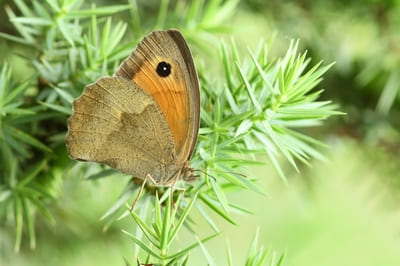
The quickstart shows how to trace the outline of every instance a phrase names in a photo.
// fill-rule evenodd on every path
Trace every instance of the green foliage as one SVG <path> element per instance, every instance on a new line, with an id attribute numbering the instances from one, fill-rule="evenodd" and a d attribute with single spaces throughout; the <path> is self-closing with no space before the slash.
<path id="1" fill-rule="evenodd" d="M 206 133 L 199 143 L 199 153 L 203 162 L 210 168 L 226 170 L 226 166 L 237 167 L 238 162 L 242 165 L 247 162 L 233 157 L 231 153 L 257 154 L 264 151 L 284 181 L 285 175 L 278 162 L 278 156 L 282 155 L 297 169 L 295 159 L 304 163 L 311 157 L 322 158 L 322 155 L 312 146 L 323 146 L 319 141 L 293 129 L 312 127 L 320 125 L 321 121 L 334 114 L 339 114 L 330 102 L 317 100 L 322 90 L 312 91 L 321 80 L 321 76 L 328 70 L 330 66 L 320 67 L 320 63 L 305 71 L 309 62 L 305 54 L 297 54 L 298 43 L 291 44 L 283 59 L 268 59 L 268 46 L 262 41 L 255 52 L 249 51 L 249 56 L 240 61 L 234 42 L 229 50 L 225 44 L 221 46 L 225 80 L 221 84 L 221 89 L 217 90 L 209 83 L 207 78 L 202 79 L 204 95 L 203 101 L 205 106 L 202 111 L 202 130 L 199 134 Z M 245 181 L 240 176 L 236 176 L 236 183 Z"/>
<path id="2" fill-rule="evenodd" d="M 16 87 L 11 80 L 11 72 L 6 65 L 3 65 L 0 78 L 1 100 L 1 173 L 1 217 L 12 217 L 6 214 L 12 211 L 16 231 L 15 250 L 18 251 L 20 246 L 24 222 L 26 223 L 31 247 L 35 248 L 34 212 L 38 210 L 53 223 L 55 223 L 45 203 L 58 195 L 58 183 L 63 174 L 60 169 L 64 169 L 67 161 L 64 145 L 65 125 L 66 114 L 71 114 L 71 102 L 81 89 L 75 84 L 83 84 L 93 77 L 94 70 L 107 65 L 107 61 L 114 63 L 121 58 L 117 52 L 109 50 L 116 44 L 104 42 L 101 51 L 94 47 L 96 40 L 100 40 L 99 35 L 89 37 L 89 31 L 97 31 L 96 15 L 111 14 L 127 8 L 127 6 L 117 6 L 105 8 L 80 9 L 83 1 L 63 1 L 59 4 L 55 1 L 48 1 L 45 5 L 37 1 L 32 2 L 33 8 L 28 7 L 25 2 L 15 0 L 16 5 L 23 16 L 17 16 L 9 6 L 5 9 L 12 23 L 20 36 L 15 36 L 5 33 L 0 33 L 3 38 L 26 45 L 31 53 L 31 57 L 24 59 L 35 69 L 36 75 Z M 126 25 L 122 23 L 117 24 L 114 31 L 110 33 L 110 18 L 104 24 L 103 34 L 110 34 L 115 42 L 122 38 Z M 80 26 L 80 20 L 91 20 L 91 24 Z M 128 54 L 128 49 L 123 56 Z M 86 31 L 86 35 L 80 34 Z M 33 83 L 36 78 L 37 84 Z"/>
<path id="3" fill-rule="evenodd" d="M 282 266 L 284 262 L 285 256 L 287 254 L 283 253 L 277 260 L 275 253 L 272 253 L 272 257 L 270 254 L 271 250 L 270 248 L 265 249 L 264 246 L 258 247 L 259 235 L 259 228 L 258 228 L 252 241 L 249 248 L 245 264 L 247 266 L 258 266 L 262 265 L 277 266 Z M 230 246 L 228 241 L 227 249 L 228 265 L 230 266 L 234 265 Z"/>
<path id="4" fill-rule="evenodd" d="M 255 51 L 249 50 L 244 59 L 233 41 L 229 45 L 220 42 L 216 34 L 228 31 L 229 27 L 220 25 L 233 16 L 238 0 L 177 2 L 173 5 L 163 0 L 155 20 L 142 21 L 137 3 L 130 0 L 128 5 L 116 5 L 103 7 L 87 6 L 80 0 L 49 1 L 28 3 L 21 0 L 13 0 L 18 12 L 7 6 L 5 10 L 16 32 L 12 34 L 1 32 L 0 36 L 9 41 L 23 45 L 30 55 L 23 58 L 34 74 L 30 79 L 17 85 L 13 84 L 10 68 L 4 63 L 0 75 L 0 113 L 1 139 L 0 216 L 2 224 L 15 223 L 15 250 L 19 251 L 25 223 L 30 240 L 30 247 L 35 248 L 34 214 L 38 211 L 53 223 L 48 204 L 57 200 L 63 176 L 75 175 L 98 179 L 115 174 L 112 170 L 98 171 L 96 166 L 77 165 L 72 172 L 66 171 L 71 164 L 66 155 L 64 144 L 66 117 L 71 114 L 71 104 L 87 84 L 102 76 L 112 74 L 122 59 L 129 55 L 137 41 L 153 29 L 178 27 L 200 55 L 209 54 L 216 42 L 220 48 L 219 61 L 204 57 L 219 66 L 223 75 L 217 77 L 199 64 L 199 72 L 201 83 L 201 128 L 192 166 L 201 172 L 199 180 L 193 183 L 176 184 L 186 192 L 172 195 L 168 189 L 157 189 L 148 184 L 137 208 L 140 214 L 130 213 L 138 227 L 136 234 L 125 232 L 139 248 L 136 257 L 144 256 L 148 262 L 158 261 L 162 264 L 187 263 L 189 251 L 199 245 L 209 258 L 203 243 L 220 232 L 214 220 L 215 214 L 231 224 L 236 224 L 232 213 L 249 214 L 248 210 L 230 202 L 227 195 L 233 191 L 248 189 L 260 193 L 265 193 L 257 186 L 257 181 L 246 173 L 246 167 L 266 163 L 255 159 L 264 154 L 285 182 L 286 178 L 280 158 L 285 158 L 296 170 L 298 162 L 307 163 L 312 158 L 324 158 L 316 149 L 324 145 L 300 130 L 321 125 L 322 121 L 330 116 L 340 114 L 330 102 L 318 100 L 322 90 L 314 90 L 329 67 L 319 63 L 311 67 L 305 53 L 298 53 L 298 42 L 290 44 L 285 56 L 281 58 L 269 58 L 270 43 L 261 42 Z M 216 233 L 172 254 L 170 247 L 182 227 L 197 232 L 190 213 L 193 205 Z M 129 215 L 124 204 L 137 195 L 138 187 L 137 180 L 132 179 L 113 206 L 102 217 L 106 229 L 117 219 Z M 258 233 L 249 252 L 247 265 L 262 265 L 269 252 L 257 248 Z M 128 24 L 111 16 L 130 10 L 132 32 L 127 32 Z M 155 198 L 154 211 L 146 205 Z M 131 35 L 130 42 L 123 37 Z M 283 258 L 275 265 L 281 265 Z"/>
<path id="5" fill-rule="evenodd" d="M 47 186 L 40 183 L 39 176 L 47 164 L 51 150 L 36 138 L 26 131 L 41 132 L 35 128 L 38 125 L 34 122 L 42 120 L 44 116 L 40 114 L 40 106 L 36 107 L 25 107 L 24 94 L 28 88 L 30 80 L 26 81 L 19 85 L 15 85 L 11 80 L 11 71 L 6 64 L 1 68 L 0 81 L 0 108 L 1 112 L 0 121 L 1 128 L 0 141 L 1 152 L 0 156 L 1 162 L 0 169 L 1 173 L 0 186 L 0 217 L 5 217 L 8 211 L 12 212 L 14 217 L 15 239 L 15 251 L 18 251 L 21 243 L 23 225 L 25 222 L 29 233 L 31 249 L 36 246 L 34 223 L 32 213 L 32 208 L 35 207 L 52 222 L 54 222 L 53 218 L 44 206 L 45 201 L 52 198 L 51 186 Z M 44 153 L 44 158 L 38 161 L 34 154 L 38 152 Z M 29 161 L 33 162 L 27 167 L 20 167 L 25 164 Z"/>
<path id="6" fill-rule="evenodd" d="M 146 263 L 155 263 L 151 258 L 159 260 L 161 265 L 185 265 L 185 261 L 187 260 L 188 252 L 200 244 L 213 238 L 219 234 L 216 233 L 173 254 L 170 254 L 169 251 L 179 231 L 182 227 L 196 199 L 196 195 L 187 203 L 185 203 L 186 207 L 181 209 L 171 207 L 175 204 L 179 207 L 183 193 L 180 193 L 175 203 L 169 189 L 164 198 L 160 200 L 157 194 L 155 198 L 153 218 L 152 219 L 153 223 L 150 226 L 134 212 L 130 212 L 133 218 L 143 233 L 150 245 L 146 244 L 139 238 L 129 233 L 124 231 L 132 240 L 148 254 Z M 161 208 L 163 203 L 165 204 L 165 208 Z M 155 247 L 159 252 L 154 251 Z M 178 215 L 178 209 L 180 213 Z"/>
<path id="7" fill-rule="evenodd" d="M 258 228 L 251 244 L 246 261 L 245 265 L 248 266 L 264 265 L 266 260 L 269 253 L 269 249 L 265 250 L 264 247 L 257 248 L 258 244 L 259 235 L 259 231 Z M 284 257 L 285 257 L 285 253 L 283 253 L 275 263 L 275 255 L 271 260 L 269 264 L 271 266 L 279 266 L 283 265 Z"/>
<path id="8" fill-rule="evenodd" d="M 327 60 L 336 61 L 336 69 L 327 74 L 325 85 L 328 97 L 337 101 L 350 118 L 340 122 L 336 127 L 345 127 L 348 134 L 375 146 L 398 145 L 400 138 L 400 126 L 398 115 L 400 108 L 400 82 L 398 72 L 400 65 L 399 49 L 397 44 L 400 38 L 399 1 L 331 1 L 307 0 L 302 2 L 292 1 L 283 4 L 279 1 L 246 0 L 245 3 L 254 11 L 264 17 L 284 34 L 301 38 L 303 47 L 309 50 L 314 58 L 323 58 Z"/>

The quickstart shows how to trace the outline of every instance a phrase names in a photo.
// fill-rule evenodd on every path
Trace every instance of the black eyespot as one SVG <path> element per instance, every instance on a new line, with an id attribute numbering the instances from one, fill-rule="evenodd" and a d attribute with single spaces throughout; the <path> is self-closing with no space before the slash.
<path id="1" fill-rule="evenodd" d="M 171 65 L 168 63 L 164 61 L 163 61 L 159 63 L 156 70 L 159 76 L 164 77 L 168 77 L 171 72 Z"/>

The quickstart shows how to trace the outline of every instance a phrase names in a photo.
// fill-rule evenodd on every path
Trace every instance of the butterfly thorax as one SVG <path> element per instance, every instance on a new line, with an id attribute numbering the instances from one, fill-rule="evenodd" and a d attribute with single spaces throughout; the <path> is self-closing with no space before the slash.
<path id="1" fill-rule="evenodd" d="M 196 180 L 197 180 L 198 176 L 196 175 L 194 175 L 194 170 L 190 165 L 189 161 L 186 161 L 181 169 L 181 173 L 182 179 L 183 180 L 187 182 L 192 182 Z"/>
<path id="2" fill-rule="evenodd" d="M 171 163 L 161 163 L 159 168 L 154 171 L 151 175 L 153 180 L 155 181 L 157 186 L 170 186 L 181 180 L 188 182 L 195 181 L 198 177 L 194 175 L 194 171 L 191 167 L 189 161 L 186 161 L 182 164 L 178 164 L 176 161 Z"/>

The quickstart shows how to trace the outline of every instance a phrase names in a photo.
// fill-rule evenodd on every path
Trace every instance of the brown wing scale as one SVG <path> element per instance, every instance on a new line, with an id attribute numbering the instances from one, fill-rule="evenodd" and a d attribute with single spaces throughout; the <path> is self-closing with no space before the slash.
<path id="1" fill-rule="evenodd" d="M 170 30 L 166 31 L 156 31 L 145 37 L 139 44 L 133 53 L 121 65 L 119 69 L 115 72 L 115 76 L 121 77 L 132 80 L 149 93 L 158 105 L 165 116 L 175 141 L 176 147 L 177 160 L 183 162 L 190 159 L 192 153 L 197 139 L 199 124 L 200 105 L 199 104 L 199 90 L 198 79 L 193 60 L 189 49 L 182 35 L 177 30 Z M 166 76 L 160 76 L 157 70 L 160 63 L 167 63 L 170 67 L 170 74 Z"/>
<path id="2" fill-rule="evenodd" d="M 165 119 L 161 111 L 150 95 L 133 82 L 115 77 L 109 77 L 101 79 L 85 88 L 84 92 L 74 103 L 74 113 L 68 120 L 68 133 L 66 137 L 67 148 L 71 157 L 81 160 L 104 163 L 116 169 L 143 179 L 147 174 L 151 174 L 153 179 L 158 182 L 163 183 L 163 178 L 167 177 L 177 170 L 175 160 L 174 141 Z"/>

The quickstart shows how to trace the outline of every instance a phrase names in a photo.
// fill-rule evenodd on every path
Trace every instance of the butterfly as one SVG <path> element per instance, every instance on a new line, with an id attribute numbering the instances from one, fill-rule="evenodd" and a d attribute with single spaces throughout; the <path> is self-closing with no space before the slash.
<path id="1" fill-rule="evenodd" d="M 80 161 L 85 161 L 102 163 L 122 172 L 144 180 L 148 178 L 157 186 L 171 186 L 180 180 L 193 180 L 195 176 L 189 162 L 194 151 L 198 135 L 200 115 L 200 97 L 198 76 L 189 47 L 179 30 L 153 31 L 143 39 L 129 57 L 123 61 L 112 77 L 103 77 L 93 83 L 86 86 L 81 96 L 73 102 L 73 114 L 68 120 L 68 132 L 66 136 L 66 145 L 69 156 Z"/>

